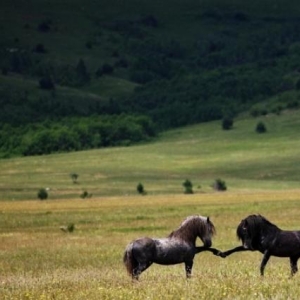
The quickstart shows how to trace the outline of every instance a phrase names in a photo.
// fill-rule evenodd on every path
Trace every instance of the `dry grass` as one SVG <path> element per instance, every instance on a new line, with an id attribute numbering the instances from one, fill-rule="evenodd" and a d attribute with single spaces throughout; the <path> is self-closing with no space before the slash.
<path id="1" fill-rule="evenodd" d="M 210 215 L 218 231 L 214 241 L 214 247 L 224 250 L 239 244 L 235 236 L 235 229 L 241 218 L 251 213 L 261 213 L 279 226 L 286 229 L 300 228 L 299 215 L 299 191 L 244 193 L 220 193 L 188 195 L 119 197 L 83 200 L 0 202 L 1 217 L 0 222 L 0 299 L 7 299 L 197 299 L 297 299 L 300 291 L 300 275 L 289 278 L 290 273 L 288 259 L 271 258 L 266 268 L 265 279 L 259 276 L 260 253 L 241 253 L 223 259 L 204 253 L 196 256 L 192 280 L 186 280 L 183 265 L 165 266 L 154 265 L 142 274 L 139 282 L 132 283 L 122 263 L 122 257 L 125 246 L 130 240 L 144 235 L 162 237 L 177 227 L 187 215 L 195 214 Z M 64 233 L 58 227 L 74 222 L 76 228 L 73 233 Z"/>

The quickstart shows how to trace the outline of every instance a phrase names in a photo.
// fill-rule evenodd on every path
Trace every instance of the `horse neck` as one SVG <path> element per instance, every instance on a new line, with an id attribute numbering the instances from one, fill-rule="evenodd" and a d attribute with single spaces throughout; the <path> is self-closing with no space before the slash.
<path id="1" fill-rule="evenodd" d="M 261 228 L 261 235 L 264 236 L 271 236 L 269 235 L 273 236 L 277 234 L 277 233 L 281 231 L 281 229 L 274 224 L 268 221 L 265 221 L 264 227 L 263 225 Z"/>
<path id="2" fill-rule="evenodd" d="M 195 245 L 198 234 L 195 228 L 192 230 L 186 226 L 183 226 L 178 229 L 172 232 L 169 236 L 169 238 L 175 238 L 180 239 L 190 244 L 191 244 Z"/>

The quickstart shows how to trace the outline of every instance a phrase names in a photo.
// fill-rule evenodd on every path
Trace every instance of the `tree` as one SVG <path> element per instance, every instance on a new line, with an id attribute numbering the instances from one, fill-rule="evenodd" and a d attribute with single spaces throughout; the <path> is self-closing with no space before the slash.
<path id="1" fill-rule="evenodd" d="M 214 190 L 219 191 L 226 191 L 227 189 L 227 187 L 225 181 L 221 179 L 216 179 L 213 185 Z"/>
<path id="2" fill-rule="evenodd" d="M 92 194 L 88 193 L 85 189 L 80 196 L 82 199 L 89 198 L 93 197 L 92 196 Z"/>
<path id="3" fill-rule="evenodd" d="M 46 189 L 44 188 L 42 188 L 38 191 L 37 196 L 40 200 L 46 200 L 48 197 L 48 193 Z"/>
<path id="4" fill-rule="evenodd" d="M 78 183 L 77 180 L 79 176 L 77 173 L 71 173 L 70 176 L 74 184 L 77 184 Z"/>
<path id="5" fill-rule="evenodd" d="M 142 183 L 139 183 L 137 186 L 137 192 L 142 195 L 145 195 L 146 193 L 144 189 L 144 187 Z"/>
<path id="6" fill-rule="evenodd" d="M 87 84 L 90 80 L 90 76 L 87 70 L 85 63 L 82 59 L 80 59 L 77 65 L 75 71 L 76 69 L 77 83 L 79 86 Z"/>
<path id="7" fill-rule="evenodd" d="M 182 183 L 184 184 L 182 184 L 185 189 L 184 193 L 187 194 L 193 194 L 193 186 L 192 182 L 188 179 L 187 179 Z"/>
<path id="8" fill-rule="evenodd" d="M 230 130 L 232 128 L 233 124 L 233 119 L 229 117 L 225 117 L 224 119 L 223 117 L 222 124 L 222 128 L 225 130 Z"/>
<path id="9" fill-rule="evenodd" d="M 50 90 L 54 90 L 55 88 L 55 86 L 52 80 L 49 76 L 46 76 L 42 78 L 39 81 L 39 85 L 41 89 Z"/>
<path id="10" fill-rule="evenodd" d="M 266 127 L 264 123 L 260 121 L 260 122 L 257 123 L 256 128 L 256 132 L 259 133 L 265 133 L 267 131 Z"/>
<path id="11" fill-rule="evenodd" d="M 41 43 L 39 43 L 35 46 L 34 51 L 37 53 L 46 53 L 46 51 L 45 46 Z"/>

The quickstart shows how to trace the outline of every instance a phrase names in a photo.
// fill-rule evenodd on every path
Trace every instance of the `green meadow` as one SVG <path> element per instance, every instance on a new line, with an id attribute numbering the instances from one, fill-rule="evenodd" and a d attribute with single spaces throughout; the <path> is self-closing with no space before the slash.
<path id="1" fill-rule="evenodd" d="M 0 160 L 0 269 L 0 299 L 223 299 L 298 299 L 300 274 L 290 279 L 289 260 L 272 257 L 266 268 L 265 278 L 259 276 L 259 267 L 262 255 L 258 253 L 239 253 L 224 259 L 205 253 L 195 256 L 192 280 L 186 280 L 183 265 L 167 266 L 153 265 L 141 275 L 139 282 L 133 283 L 123 267 L 122 258 L 125 247 L 132 239 L 143 236 L 164 237 L 179 226 L 187 216 L 195 214 L 210 216 L 217 230 L 217 234 L 213 240 L 213 247 L 223 250 L 239 245 L 235 232 L 241 219 L 252 213 L 260 213 L 283 229 L 300 229 L 299 162 L 299 112 L 287 111 L 278 116 L 269 115 L 259 119 L 243 118 L 235 120 L 233 130 L 223 131 L 220 122 L 207 123 L 165 132 L 150 143 L 127 147 L 120 147 L 64 154 L 6 159 Z M 227 186 L 227 192 L 215 192 L 211 186 L 216 178 L 224 180 Z M 182 183 L 187 178 L 193 183 L 194 194 L 185 195 Z M 264 121 L 268 131 L 263 134 L 255 133 L 255 127 L 258 121 Z M 48 188 L 49 198 L 43 201 L 37 199 L 37 193 L 40 188 Z M 144 185 L 146 195 L 139 195 L 136 190 L 138 182 Z M 60 229 L 71 224 L 75 225 L 74 232 L 65 232 Z M 85 190 L 92 194 L 91 198 L 81 199 L 80 194 Z M 78 183 L 73 183 L 70 176 L 73 172 L 78 174 Z"/>
<path id="2" fill-rule="evenodd" d="M 299 156 L 299 148 L 300 142 L 298 138 L 300 124 L 298 111 L 286 111 L 279 116 L 275 115 L 270 115 L 260 118 L 244 118 L 235 121 L 233 129 L 226 131 L 222 130 L 220 121 L 207 123 L 165 132 L 150 143 L 137 145 L 133 147 L 120 147 L 97 150 L 20 158 L 14 158 L 0 161 L 1 172 L 0 177 L 1 200 L 28 200 L 36 198 L 37 191 L 41 188 L 49 188 L 49 200 L 64 199 L 80 199 L 80 194 L 85 190 L 96 198 L 107 196 L 129 196 L 136 195 L 136 187 L 138 183 L 142 183 L 148 195 L 175 194 L 181 194 L 183 190 L 182 184 L 185 179 L 192 180 L 194 193 L 207 193 L 212 192 L 211 186 L 215 179 L 220 178 L 226 182 L 229 191 L 275 190 L 294 189 L 299 188 L 299 175 L 300 171 Z M 255 128 L 258 121 L 263 121 L 267 128 L 267 132 L 263 134 L 256 133 Z M 74 185 L 70 177 L 72 173 L 78 174 L 78 183 Z"/>

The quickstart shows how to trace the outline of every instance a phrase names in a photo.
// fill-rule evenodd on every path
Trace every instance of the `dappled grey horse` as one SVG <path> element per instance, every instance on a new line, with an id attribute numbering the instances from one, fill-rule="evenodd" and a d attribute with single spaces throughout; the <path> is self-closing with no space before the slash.
<path id="1" fill-rule="evenodd" d="M 204 251 L 209 251 L 216 255 L 221 252 L 220 251 L 211 247 L 212 243 L 211 239 L 215 232 L 215 227 L 208 217 L 196 215 L 194 216 L 190 216 L 185 219 L 177 230 L 171 232 L 169 236 L 165 238 L 157 239 L 146 237 L 140 238 L 133 241 L 126 247 L 123 259 L 124 263 L 129 274 L 134 279 L 138 279 L 141 273 L 154 263 L 165 265 L 170 265 L 184 263 L 187 278 L 191 277 L 194 257 L 197 253 Z M 201 248 L 196 246 L 196 240 L 198 236 L 204 244 Z"/>

